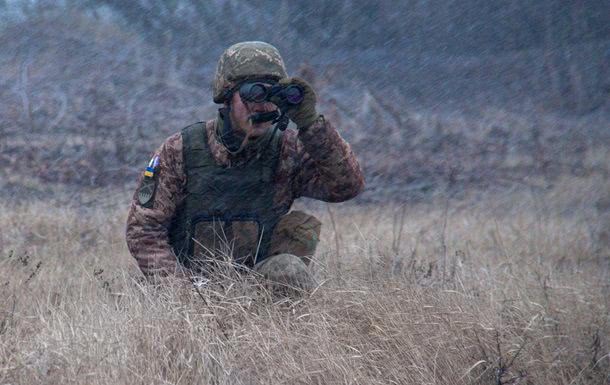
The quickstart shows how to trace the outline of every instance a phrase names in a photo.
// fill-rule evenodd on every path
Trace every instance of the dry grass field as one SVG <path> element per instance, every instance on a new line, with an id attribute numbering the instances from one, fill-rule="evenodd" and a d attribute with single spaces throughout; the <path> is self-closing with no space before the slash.
<path id="1" fill-rule="evenodd" d="M 254 276 L 237 274 L 225 265 L 224 273 L 196 291 L 192 285 L 172 280 L 160 287 L 142 283 L 124 243 L 123 232 L 129 193 L 91 195 L 87 204 L 53 201 L 0 202 L 0 384 L 466 384 L 607 385 L 610 380 L 610 275 L 608 249 L 595 238 L 606 220 L 594 204 L 602 191 L 609 191 L 610 184 L 598 180 L 570 178 L 556 181 L 553 188 L 523 188 L 501 193 L 471 193 L 452 197 L 440 196 L 427 203 L 362 207 L 318 204 L 309 206 L 324 222 L 324 232 L 314 269 L 321 284 L 309 297 L 291 300 L 274 297 L 264 290 Z"/>

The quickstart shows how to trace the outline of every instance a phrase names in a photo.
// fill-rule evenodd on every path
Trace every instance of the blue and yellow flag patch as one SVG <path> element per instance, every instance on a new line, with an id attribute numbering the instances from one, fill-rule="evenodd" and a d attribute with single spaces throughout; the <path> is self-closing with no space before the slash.
<path id="1" fill-rule="evenodd" d="M 138 200 L 141 206 L 149 208 L 153 206 L 155 192 L 156 190 L 156 179 L 154 178 L 156 169 L 159 163 L 159 156 L 154 156 L 149 163 L 144 172 L 144 177 L 138 190 Z"/>
<path id="2" fill-rule="evenodd" d="M 158 165 L 159 161 L 159 157 L 158 156 L 154 156 L 150 161 L 144 172 L 144 176 L 146 177 L 150 177 L 150 178 L 154 177 L 155 170 Z"/>

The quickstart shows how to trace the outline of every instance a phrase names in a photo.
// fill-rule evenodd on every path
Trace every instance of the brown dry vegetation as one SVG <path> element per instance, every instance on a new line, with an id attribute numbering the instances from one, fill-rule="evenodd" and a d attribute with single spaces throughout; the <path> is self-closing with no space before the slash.
<path id="1" fill-rule="evenodd" d="M 105 384 L 513 384 L 607 384 L 610 376 L 609 271 L 608 250 L 595 239 L 604 218 L 593 204 L 601 191 L 608 191 L 609 183 L 589 178 L 559 180 L 553 189 L 544 191 L 532 188 L 505 194 L 474 194 L 455 199 L 438 198 L 430 203 L 406 206 L 360 207 L 347 205 L 310 207 L 324 221 L 325 229 L 314 269 L 322 285 L 310 296 L 297 301 L 273 298 L 250 276 L 240 276 L 226 268 L 224 278 L 216 278 L 197 293 L 191 286 L 176 282 L 160 287 L 141 284 L 123 240 L 127 193 L 93 195 L 89 206 L 38 201 L 0 204 L 0 384 L 62 383 Z"/>
<path id="2" fill-rule="evenodd" d="M 376 16 L 364 0 L 298 2 L 298 6 L 254 5 L 249 2 L 145 1 L 52 2 L 33 0 L 22 7 L 23 15 L 0 28 L 0 261 L 0 384 L 466 384 L 607 385 L 610 381 L 610 253 L 610 181 L 607 81 L 608 34 L 602 5 L 545 1 L 531 9 L 528 2 L 505 1 L 487 8 L 481 1 L 421 2 L 413 14 L 411 2 L 382 2 Z M 323 220 L 325 228 L 313 269 L 321 285 L 310 295 L 295 301 L 273 297 L 250 275 L 239 275 L 227 263 L 220 263 L 222 273 L 197 291 L 190 283 L 169 281 L 159 288 L 143 283 L 124 243 L 124 222 L 131 191 L 117 191 L 135 178 L 161 140 L 194 121 L 215 117 L 208 89 L 218 56 L 230 43 L 255 37 L 278 45 L 293 73 L 309 78 L 318 92 L 320 111 L 330 118 L 353 147 L 367 176 L 367 191 L 347 205 L 304 204 Z M 254 24 L 242 23 L 245 9 Z"/>

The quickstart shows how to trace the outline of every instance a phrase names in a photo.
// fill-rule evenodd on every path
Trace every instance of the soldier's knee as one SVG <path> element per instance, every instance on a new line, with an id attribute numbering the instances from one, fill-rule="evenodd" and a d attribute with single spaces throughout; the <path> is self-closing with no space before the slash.
<path id="1" fill-rule="evenodd" d="M 319 240 L 321 228 L 321 223 L 315 216 L 299 211 L 292 211 L 282 217 L 276 226 L 272 235 L 269 253 L 271 255 L 286 253 L 298 256 L 308 265 L 310 259 L 315 253 Z"/>
<path id="2" fill-rule="evenodd" d="M 297 290 L 310 291 L 316 287 L 316 282 L 312 275 L 305 264 L 300 257 L 290 254 L 285 253 L 271 256 L 254 266 L 254 271 L 260 274 L 271 283 L 274 289 L 286 290 L 297 289 Z"/>

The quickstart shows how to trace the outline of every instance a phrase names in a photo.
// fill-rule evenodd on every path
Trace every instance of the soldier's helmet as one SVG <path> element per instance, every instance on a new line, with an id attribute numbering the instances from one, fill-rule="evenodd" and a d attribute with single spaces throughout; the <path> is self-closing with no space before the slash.
<path id="1" fill-rule="evenodd" d="M 275 47 L 267 43 L 259 41 L 249 41 L 235 44 L 226 49 L 221 56 L 218 62 L 213 83 L 213 99 L 215 103 L 222 103 L 225 101 L 226 91 L 232 88 L 240 81 L 251 78 L 277 80 L 288 76 L 283 60 L 278 51 Z"/>

